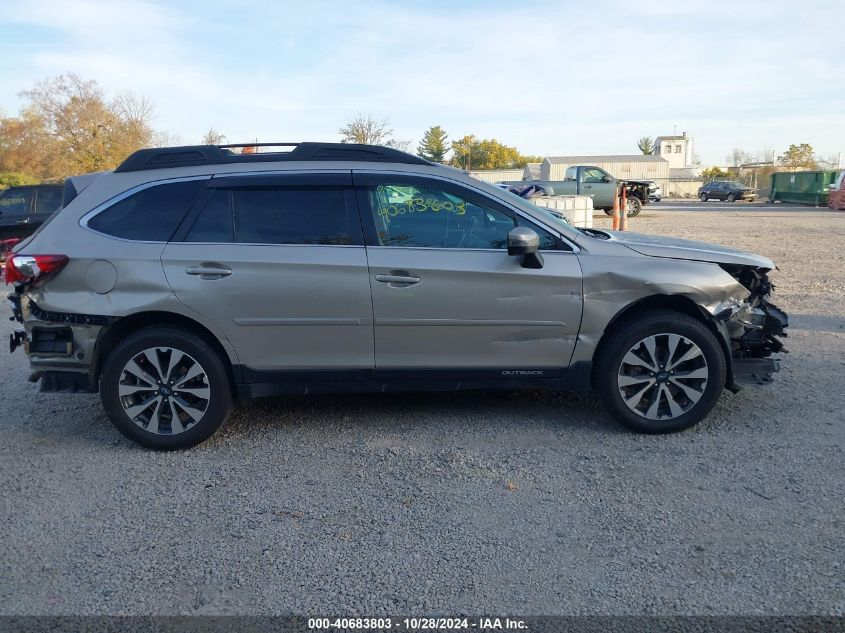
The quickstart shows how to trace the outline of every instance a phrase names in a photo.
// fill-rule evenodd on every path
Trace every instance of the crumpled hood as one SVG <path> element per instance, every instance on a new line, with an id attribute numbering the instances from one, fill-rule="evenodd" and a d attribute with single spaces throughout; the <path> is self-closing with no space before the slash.
<path id="1" fill-rule="evenodd" d="M 620 243 L 634 251 L 647 256 L 731 264 L 754 266 L 771 270 L 775 268 L 775 264 L 768 258 L 748 252 L 708 243 L 685 239 L 627 232 L 605 231 L 611 236 L 613 241 Z"/>

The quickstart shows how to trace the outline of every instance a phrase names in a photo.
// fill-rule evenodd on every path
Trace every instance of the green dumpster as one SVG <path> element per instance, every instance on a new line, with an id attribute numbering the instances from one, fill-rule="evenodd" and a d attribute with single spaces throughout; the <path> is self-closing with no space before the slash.
<path id="1" fill-rule="evenodd" d="M 835 183 L 837 171 L 804 171 L 802 172 L 780 172 L 772 174 L 771 190 L 769 198 L 771 203 L 777 201 L 790 203 L 807 204 L 818 206 L 826 206 L 829 198 L 829 185 Z"/>

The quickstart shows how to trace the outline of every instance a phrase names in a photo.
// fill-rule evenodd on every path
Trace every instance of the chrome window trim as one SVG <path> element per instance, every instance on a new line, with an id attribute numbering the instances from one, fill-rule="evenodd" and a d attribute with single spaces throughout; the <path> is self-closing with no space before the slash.
<path id="1" fill-rule="evenodd" d="M 545 253 L 553 253 L 558 252 L 563 253 L 576 254 L 581 252 L 580 247 L 568 237 L 564 235 L 556 228 L 551 227 L 546 223 L 528 215 L 519 209 L 500 199 L 491 197 L 487 192 L 462 181 L 449 178 L 440 175 L 423 172 L 418 172 L 386 170 L 361 169 L 363 170 L 353 170 L 353 181 L 355 174 L 403 176 L 428 178 L 462 186 L 509 209 L 521 218 L 540 226 L 560 239 L 572 249 L 571 251 L 555 250 L 541 250 Z M 460 250 L 501 252 L 506 249 L 461 249 L 434 247 L 408 247 L 379 245 L 372 248 L 419 248 L 429 250 L 442 250 L 451 251 Z"/>
<path id="2" fill-rule="evenodd" d="M 208 174 L 206 175 L 200 175 L 172 178 L 150 181 L 137 185 L 101 203 L 81 217 L 78 222 L 82 228 L 94 234 L 117 240 L 124 242 L 140 244 L 167 244 L 168 241 L 135 240 L 111 235 L 94 229 L 88 226 L 88 222 L 95 217 L 115 204 L 140 191 L 156 186 L 181 182 L 204 180 L 210 180 L 214 174 Z"/>

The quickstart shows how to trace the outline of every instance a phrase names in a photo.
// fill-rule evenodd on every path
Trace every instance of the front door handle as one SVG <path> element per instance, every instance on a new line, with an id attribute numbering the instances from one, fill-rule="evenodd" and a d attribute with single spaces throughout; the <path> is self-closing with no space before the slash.
<path id="1" fill-rule="evenodd" d="M 232 274 L 232 270 L 224 266 L 217 264 L 209 264 L 205 263 L 200 265 L 186 268 L 185 272 L 190 275 L 199 276 L 203 279 L 216 279 L 228 276 Z"/>
<path id="2" fill-rule="evenodd" d="M 588 184 L 587 184 L 583 187 L 586 189 L 592 189 L 592 185 Z"/>
<path id="3" fill-rule="evenodd" d="M 417 284 L 421 281 L 421 278 L 408 274 L 403 271 L 395 271 L 389 274 L 378 274 L 375 276 L 376 280 L 383 283 L 387 283 L 393 287 L 402 287 Z"/>
<path id="4" fill-rule="evenodd" d="M 30 221 L 27 219 L 16 220 L 16 224 L 26 224 Z"/>

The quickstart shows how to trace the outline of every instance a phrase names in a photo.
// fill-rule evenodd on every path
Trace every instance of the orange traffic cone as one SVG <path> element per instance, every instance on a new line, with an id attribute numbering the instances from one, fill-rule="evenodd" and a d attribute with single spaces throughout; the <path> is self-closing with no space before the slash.
<path id="1" fill-rule="evenodd" d="M 619 212 L 620 208 L 619 203 L 619 191 L 617 190 L 614 198 L 614 202 L 612 212 L 612 230 L 619 230 Z"/>
<path id="2" fill-rule="evenodd" d="M 625 184 L 622 187 L 622 193 L 620 215 L 619 226 L 619 230 L 623 231 L 627 230 L 627 190 Z"/>

